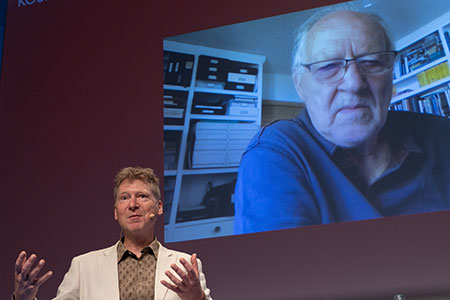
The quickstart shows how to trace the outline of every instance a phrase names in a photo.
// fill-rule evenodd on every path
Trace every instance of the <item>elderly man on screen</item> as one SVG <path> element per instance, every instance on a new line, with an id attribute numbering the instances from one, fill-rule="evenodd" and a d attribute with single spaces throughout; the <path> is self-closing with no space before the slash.
<path id="1" fill-rule="evenodd" d="M 114 215 L 122 229 L 124 237 L 113 246 L 78 256 L 73 259 L 70 268 L 59 287 L 55 300 L 102 300 L 131 300 L 135 299 L 150 300 L 211 300 L 210 292 L 207 287 L 200 260 L 196 258 L 196 253 L 191 256 L 181 252 L 170 250 L 161 245 L 154 236 L 154 229 L 157 217 L 162 215 L 163 211 L 162 203 L 160 199 L 159 180 L 150 168 L 124 168 L 117 175 L 115 179 L 114 198 L 115 198 Z M 18 256 L 15 266 L 15 291 L 12 299 L 21 300 L 29 300 L 34 299 L 40 286 L 53 275 L 50 271 L 41 276 L 39 274 L 45 263 L 42 259 L 36 265 L 37 257 L 33 253 L 28 259 L 26 254 L 23 250 Z M 164 274 L 168 277 L 169 281 L 163 280 Z M 172 272 L 167 269 L 172 268 Z"/>
<path id="2" fill-rule="evenodd" d="M 392 72 L 396 53 L 386 31 L 377 17 L 342 7 L 338 10 L 321 12 L 304 24 L 297 37 L 293 62 L 293 78 L 297 92 L 307 107 L 296 119 L 273 122 L 260 130 L 248 147 L 242 158 L 235 194 L 236 207 L 235 228 L 236 234 L 288 228 L 308 225 L 368 219 L 396 215 L 436 211 L 450 208 L 450 121 L 444 118 L 407 112 L 388 112 L 393 87 Z"/>

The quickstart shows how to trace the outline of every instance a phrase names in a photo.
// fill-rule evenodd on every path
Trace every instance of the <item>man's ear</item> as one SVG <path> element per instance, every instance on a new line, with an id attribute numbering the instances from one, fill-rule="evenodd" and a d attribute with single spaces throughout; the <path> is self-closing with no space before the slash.
<path id="1" fill-rule="evenodd" d="M 303 100 L 303 91 L 301 83 L 301 79 L 303 72 L 303 71 L 296 70 L 292 75 L 292 77 L 295 89 L 300 99 Z"/>
<path id="2" fill-rule="evenodd" d="M 163 202 L 160 200 L 158 200 L 158 208 L 157 215 L 159 216 L 163 214 Z"/>
<path id="3" fill-rule="evenodd" d="M 114 218 L 117 222 L 118 218 L 117 215 L 117 209 L 115 205 L 114 208 Z"/>

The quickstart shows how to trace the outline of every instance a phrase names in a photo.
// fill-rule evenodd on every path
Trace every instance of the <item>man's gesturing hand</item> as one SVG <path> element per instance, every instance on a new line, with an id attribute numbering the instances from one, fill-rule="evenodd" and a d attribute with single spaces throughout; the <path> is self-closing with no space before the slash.
<path id="1" fill-rule="evenodd" d="M 33 268 L 34 263 L 37 261 L 37 256 L 33 253 L 27 260 L 27 255 L 25 251 L 21 251 L 15 263 L 15 288 L 14 295 L 16 300 L 30 300 L 34 299 L 37 293 L 40 286 L 45 282 L 53 275 L 53 271 L 49 271 L 40 277 L 37 276 L 46 263 L 42 258 Z"/>
<path id="2" fill-rule="evenodd" d="M 167 270 L 165 273 L 172 283 L 162 280 L 161 283 L 168 288 L 176 293 L 183 300 L 203 300 L 205 296 L 200 284 L 199 273 L 197 259 L 197 255 L 193 254 L 191 257 L 191 264 L 183 258 L 180 258 L 180 263 L 184 266 L 185 270 L 183 270 L 175 264 L 172 264 L 171 267 L 178 275 L 180 279 L 174 275 L 171 271 Z"/>

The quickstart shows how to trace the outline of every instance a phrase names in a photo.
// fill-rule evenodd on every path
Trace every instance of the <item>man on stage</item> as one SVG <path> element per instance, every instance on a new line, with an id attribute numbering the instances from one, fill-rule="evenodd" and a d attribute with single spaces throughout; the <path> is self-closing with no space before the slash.
<path id="1" fill-rule="evenodd" d="M 114 216 L 123 230 L 123 237 L 113 246 L 81 255 L 74 258 L 70 267 L 58 289 L 57 296 L 53 300 L 73 299 L 100 300 L 132 300 L 137 299 L 154 300 L 211 300 L 210 291 L 206 286 L 206 282 L 201 263 L 195 253 L 191 256 L 181 252 L 170 250 L 161 245 L 154 235 L 155 224 L 158 217 L 162 215 L 163 209 L 159 187 L 159 181 L 151 168 L 133 168 L 129 167 L 123 169 L 116 175 L 114 193 L 115 202 L 114 209 Z M 40 277 L 39 273 L 46 262 L 42 259 L 34 266 L 37 258 L 34 253 L 27 258 L 27 254 L 23 250 L 18 256 L 15 266 L 15 291 L 12 299 L 19 300 L 31 300 L 35 298 L 40 286 L 52 276 L 51 270 Z M 170 282 L 163 279 L 165 275 L 169 278 Z M 172 271 L 167 270 L 172 267 Z"/>

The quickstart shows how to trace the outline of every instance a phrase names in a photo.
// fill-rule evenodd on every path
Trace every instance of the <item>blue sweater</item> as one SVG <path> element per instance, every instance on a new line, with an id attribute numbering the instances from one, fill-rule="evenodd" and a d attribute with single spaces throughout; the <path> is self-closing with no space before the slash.
<path id="1" fill-rule="evenodd" d="M 246 233 L 290 228 L 308 225 L 368 219 L 397 215 L 436 211 L 450 208 L 450 120 L 436 116 L 402 112 L 389 112 L 386 123 L 383 129 L 393 146 L 407 151 L 407 156 L 402 162 L 390 168 L 370 186 L 352 173 L 339 156 L 342 149 L 323 138 L 313 127 L 305 110 L 295 119 L 278 121 L 263 127 L 250 143 L 242 158 L 235 193 L 235 233 Z"/>

